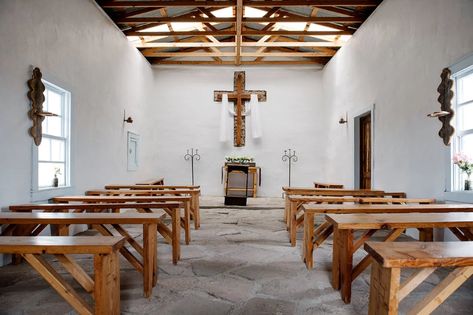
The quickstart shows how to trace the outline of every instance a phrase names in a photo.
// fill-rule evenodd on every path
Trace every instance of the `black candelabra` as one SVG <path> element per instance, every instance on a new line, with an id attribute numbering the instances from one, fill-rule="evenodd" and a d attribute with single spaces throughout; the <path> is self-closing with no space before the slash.
<path id="1" fill-rule="evenodd" d="M 191 161 L 191 169 L 192 185 L 194 185 L 194 160 L 198 161 L 199 159 L 200 161 L 200 156 L 198 153 L 198 148 L 197 150 L 196 148 L 194 153 L 194 148 L 190 148 L 192 149 L 187 149 L 187 153 L 185 154 L 184 158 L 186 161 L 189 160 Z"/>
<path id="2" fill-rule="evenodd" d="M 282 161 L 286 162 L 287 160 L 288 162 L 288 185 L 290 188 L 291 184 L 291 173 L 292 163 L 298 161 L 298 157 L 296 155 L 295 150 L 289 149 L 288 150 L 284 150 L 284 154 L 282 157 Z"/>

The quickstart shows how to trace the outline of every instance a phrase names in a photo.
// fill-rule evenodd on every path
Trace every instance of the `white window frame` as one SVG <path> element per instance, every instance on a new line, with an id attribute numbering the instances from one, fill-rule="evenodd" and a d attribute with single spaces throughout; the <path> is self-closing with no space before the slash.
<path id="1" fill-rule="evenodd" d="M 38 151 L 38 147 L 32 142 L 32 182 L 31 197 L 32 201 L 41 201 L 46 200 L 61 194 L 68 194 L 72 192 L 71 167 L 71 93 L 68 91 L 56 85 L 44 80 L 41 80 L 45 86 L 46 90 L 50 90 L 62 95 L 62 114 L 64 132 L 64 136 L 60 137 L 51 135 L 42 135 L 43 139 L 47 138 L 54 139 L 65 140 L 65 158 L 64 169 L 65 185 L 57 187 L 45 187 L 43 188 L 39 187 L 38 176 L 38 166 L 39 160 Z"/>
<path id="2" fill-rule="evenodd" d="M 453 165 L 452 158 L 454 154 L 459 152 L 460 148 L 460 138 L 468 134 L 473 134 L 473 129 L 469 129 L 464 131 L 459 131 L 458 128 L 455 128 L 455 133 L 453 136 L 451 146 L 448 151 L 448 164 L 446 176 L 447 181 L 446 185 L 445 200 L 449 201 L 473 203 L 473 191 L 465 191 L 460 189 L 463 183 L 460 182 L 460 171 L 457 166 Z M 468 75 L 473 74 L 473 55 L 471 55 L 450 67 L 455 85 L 455 91 L 458 79 Z M 457 100 L 458 95 L 455 92 L 454 101 L 454 108 L 455 114 L 453 122 L 456 127 L 458 124 L 460 118 L 458 115 L 458 108 L 465 105 L 473 103 L 472 101 L 459 104 Z"/>

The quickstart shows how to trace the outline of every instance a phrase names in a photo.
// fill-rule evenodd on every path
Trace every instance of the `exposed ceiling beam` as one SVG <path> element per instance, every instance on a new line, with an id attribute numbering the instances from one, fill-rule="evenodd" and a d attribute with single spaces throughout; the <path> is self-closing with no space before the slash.
<path id="1" fill-rule="evenodd" d="M 285 60 L 263 61 L 256 62 L 254 61 L 241 61 L 241 65 L 312 65 L 317 64 L 322 65 L 327 63 L 329 59 L 320 59 L 312 58 L 305 60 Z M 150 63 L 154 65 L 234 65 L 233 61 L 224 61 L 220 62 L 208 61 L 176 60 L 151 60 Z"/>
<path id="2" fill-rule="evenodd" d="M 276 17 L 262 17 L 242 18 L 242 22 L 247 23 L 265 23 L 288 22 L 300 22 L 323 23 L 359 23 L 363 22 L 363 19 L 356 17 L 310 17 L 296 15 L 284 18 Z M 120 18 L 113 20 L 119 24 L 128 24 L 151 23 L 185 22 L 187 23 L 191 22 L 212 23 L 237 23 L 234 17 L 227 18 L 209 17 L 136 17 L 134 18 Z"/>
<path id="3" fill-rule="evenodd" d="M 101 3 L 102 8 L 143 7 L 191 7 L 195 6 L 204 7 L 217 7 L 221 8 L 224 7 L 235 6 L 235 1 L 109 1 Z M 266 1 L 249 1 L 247 0 L 242 2 L 244 6 L 260 7 L 275 6 L 352 6 L 358 6 L 362 7 L 367 6 L 377 6 L 382 1 L 378 0 L 296 0 L 274 1 L 264 0 Z"/>
<path id="4" fill-rule="evenodd" d="M 236 35 L 235 40 L 236 44 L 235 51 L 236 55 L 235 58 L 235 63 L 237 66 L 241 64 L 241 52 L 242 34 L 242 30 L 243 8 L 243 0 L 237 0 L 236 3 L 236 26 L 235 24 L 236 31 Z"/>
<path id="5" fill-rule="evenodd" d="M 213 52 L 209 53 L 209 52 L 165 52 L 159 51 L 155 52 L 151 49 L 143 54 L 147 57 L 215 57 L 235 57 L 237 53 L 233 52 L 219 52 L 221 53 Z M 240 57 L 330 57 L 334 55 L 326 52 L 266 52 L 261 53 L 255 52 L 242 52 Z"/>
<path id="6" fill-rule="evenodd" d="M 282 41 L 278 42 L 274 41 L 267 41 L 265 42 L 221 42 L 217 43 L 209 42 L 167 42 L 145 43 L 136 45 L 137 48 L 178 48 L 201 47 L 201 48 L 208 47 L 252 47 L 340 47 L 344 44 L 340 42 L 308 42 L 296 41 L 286 42 Z"/>
<path id="7" fill-rule="evenodd" d="M 289 31 L 285 31 L 277 30 L 279 31 L 267 30 L 242 30 L 242 36 L 262 36 L 267 35 L 274 36 L 278 35 L 283 36 L 316 36 L 339 35 L 352 35 L 354 31 L 303 31 L 299 30 Z M 124 35 L 131 36 L 205 36 L 209 35 L 216 36 L 235 36 L 235 31 L 221 30 L 216 31 L 185 31 L 163 32 L 149 32 L 143 31 L 139 32 L 133 31 L 126 31 Z"/>

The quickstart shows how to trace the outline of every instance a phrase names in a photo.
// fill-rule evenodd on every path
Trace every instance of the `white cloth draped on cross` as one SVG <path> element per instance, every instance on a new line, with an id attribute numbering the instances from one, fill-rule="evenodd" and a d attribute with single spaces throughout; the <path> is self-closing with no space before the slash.
<path id="1" fill-rule="evenodd" d="M 232 104 L 229 103 L 227 94 L 222 94 L 222 103 L 220 115 L 220 136 L 219 138 L 221 142 L 225 142 L 230 140 L 230 136 L 234 131 L 230 131 L 228 127 L 232 125 L 228 123 L 230 119 L 233 123 L 233 119 L 236 114 Z M 252 94 L 250 102 L 242 115 L 246 117 L 250 116 L 250 126 L 252 137 L 255 139 L 262 137 L 262 129 L 260 117 L 259 112 L 259 103 L 257 94 Z"/>

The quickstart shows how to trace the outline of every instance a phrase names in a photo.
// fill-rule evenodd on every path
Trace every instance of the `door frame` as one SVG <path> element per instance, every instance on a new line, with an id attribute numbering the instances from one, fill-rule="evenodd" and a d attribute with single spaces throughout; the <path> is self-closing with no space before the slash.
<path id="1" fill-rule="evenodd" d="M 375 174 L 374 170 L 375 164 L 375 153 L 374 149 L 375 137 L 375 104 L 371 105 L 373 106 L 366 107 L 356 112 L 352 115 L 353 119 L 353 129 L 354 138 L 353 136 L 354 144 L 353 142 L 354 152 L 354 188 L 359 190 L 360 186 L 360 177 L 361 179 L 360 168 L 360 119 L 366 115 L 371 114 L 371 187 L 375 187 Z"/>

